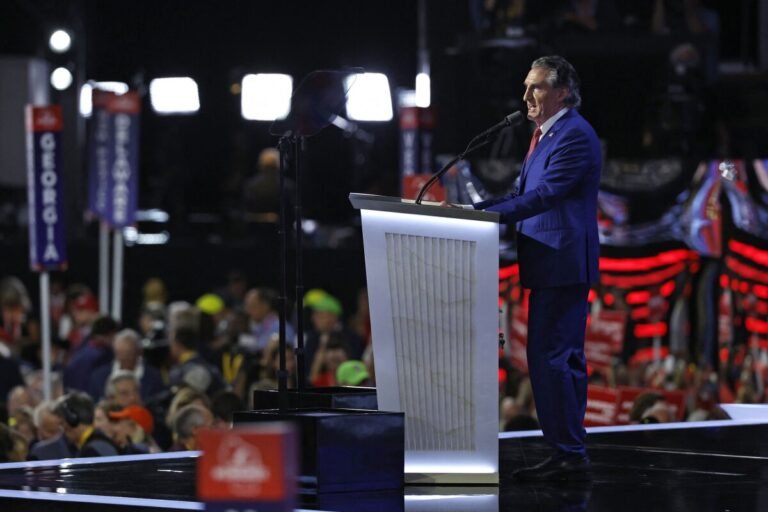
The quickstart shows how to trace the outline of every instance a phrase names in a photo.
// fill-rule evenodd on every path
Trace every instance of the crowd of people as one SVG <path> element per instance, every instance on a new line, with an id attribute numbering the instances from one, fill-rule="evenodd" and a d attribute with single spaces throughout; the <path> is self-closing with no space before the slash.
<path id="1" fill-rule="evenodd" d="M 230 427 L 234 411 L 254 409 L 254 391 L 278 388 L 278 295 L 267 287 L 249 288 L 241 274 L 233 275 L 230 284 L 190 302 L 168 302 L 168 292 L 160 278 L 145 282 L 140 319 L 122 324 L 99 312 L 98 298 L 82 283 L 64 287 L 57 281 L 52 288 L 52 400 L 44 401 L 39 321 L 27 291 L 19 279 L 10 276 L 0 280 L 0 397 L 6 397 L 0 424 L 0 460 L 13 461 L 196 449 L 195 433 L 202 427 Z M 684 420 L 721 419 L 727 417 L 718 403 L 765 403 L 765 361 L 748 353 L 735 352 L 725 357 L 719 369 L 705 369 L 671 355 L 664 361 L 630 365 L 617 361 L 609 373 L 594 372 L 589 383 L 609 387 L 623 386 L 645 388 L 630 411 L 630 423 L 674 422 L 677 418 L 663 392 L 684 392 Z M 345 315 L 339 300 L 324 290 L 314 289 L 305 294 L 305 381 L 308 386 L 375 385 L 367 294 L 362 288 L 353 314 Z M 500 430 L 527 430 L 539 428 L 528 374 L 512 365 L 507 354 L 500 350 Z M 286 324 L 288 387 L 297 386 L 295 317 Z"/>
<path id="2" fill-rule="evenodd" d="M 196 432 L 203 427 L 231 428 L 234 412 L 252 409 L 254 391 L 278 388 L 279 335 L 278 294 L 268 287 L 248 287 L 240 272 L 220 289 L 197 298 L 194 302 L 169 302 L 164 281 L 153 277 L 144 284 L 140 318 L 120 322 L 100 312 L 98 299 L 89 287 L 78 282 L 65 286 L 55 279 L 51 289 L 52 344 L 50 358 L 52 366 L 50 400 L 45 400 L 39 315 L 34 312 L 28 291 L 20 279 L 9 275 L 0 281 L 0 397 L 5 398 L 0 425 L 0 461 L 16 461 L 196 450 Z M 316 386 L 373 384 L 372 356 L 365 289 L 361 291 L 357 311 L 345 325 L 340 300 L 324 290 L 314 289 L 306 293 L 304 315 L 306 359 L 304 382 Z M 297 386 L 295 318 L 289 318 L 286 326 L 288 387 Z"/>

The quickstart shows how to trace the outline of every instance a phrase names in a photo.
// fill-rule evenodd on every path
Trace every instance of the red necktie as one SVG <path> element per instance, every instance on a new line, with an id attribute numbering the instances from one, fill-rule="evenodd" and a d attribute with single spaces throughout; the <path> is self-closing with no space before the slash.
<path id="1" fill-rule="evenodd" d="M 526 158 L 526 160 L 530 158 L 536 147 L 539 141 L 541 134 L 541 130 L 538 126 L 534 132 L 531 139 L 528 152 Z"/>

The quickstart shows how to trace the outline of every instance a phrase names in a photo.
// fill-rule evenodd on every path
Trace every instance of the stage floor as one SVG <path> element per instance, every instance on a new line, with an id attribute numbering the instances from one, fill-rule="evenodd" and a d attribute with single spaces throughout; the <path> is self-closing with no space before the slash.
<path id="1" fill-rule="evenodd" d="M 354 494 L 301 495 L 300 504 L 304 509 L 349 511 L 470 512 L 674 511 L 681 512 L 768 511 L 768 423 L 724 421 L 693 424 L 647 425 L 635 427 L 591 429 L 588 438 L 589 450 L 594 466 L 593 482 L 587 484 L 527 485 L 516 483 L 510 475 L 516 468 L 536 463 L 546 457 L 546 449 L 540 436 L 533 433 L 500 434 L 501 482 L 500 487 L 406 487 L 404 491 Z M 72 459 L 52 464 L 48 461 L 0 465 L 0 510 L 58 511 L 201 510 L 203 505 L 195 500 L 195 452 L 180 453 L 100 459 Z"/>

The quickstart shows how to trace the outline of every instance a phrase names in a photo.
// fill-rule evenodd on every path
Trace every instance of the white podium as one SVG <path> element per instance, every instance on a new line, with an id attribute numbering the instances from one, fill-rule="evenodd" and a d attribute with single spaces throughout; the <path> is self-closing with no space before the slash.
<path id="1" fill-rule="evenodd" d="M 361 194 L 349 194 L 353 206 L 361 211 L 379 409 L 405 412 L 405 483 L 410 484 L 498 484 L 498 325 L 498 214 L 479 211 L 423 205 L 395 198 Z"/>

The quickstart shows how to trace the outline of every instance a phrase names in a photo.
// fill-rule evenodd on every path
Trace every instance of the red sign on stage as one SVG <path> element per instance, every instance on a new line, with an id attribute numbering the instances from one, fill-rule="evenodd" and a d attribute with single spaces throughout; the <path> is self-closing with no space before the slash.
<path id="1" fill-rule="evenodd" d="M 295 505 L 298 464 L 297 435 L 290 425 L 275 423 L 271 424 L 254 424 L 246 428 L 238 428 L 231 430 L 204 430 L 199 433 L 199 442 L 202 455 L 198 460 L 197 485 L 198 498 L 206 504 L 206 510 L 238 510 L 253 509 L 256 504 L 259 510 L 274 512 L 292 511 Z"/>

